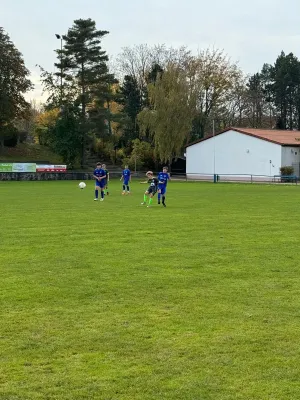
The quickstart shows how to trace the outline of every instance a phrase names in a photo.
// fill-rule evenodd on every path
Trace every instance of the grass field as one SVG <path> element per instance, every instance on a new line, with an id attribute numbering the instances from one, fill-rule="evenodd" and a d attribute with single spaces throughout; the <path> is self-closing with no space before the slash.
<path id="1" fill-rule="evenodd" d="M 111 194 L 103 203 L 93 202 L 93 184 L 89 181 L 86 190 L 80 191 L 76 182 L 0 182 L 1 225 L 0 238 L 0 400 L 64 399 L 141 400 L 221 400 L 244 399 L 281 400 L 300 399 L 300 274 L 299 251 L 300 221 L 300 186 L 282 186 L 188 183 L 170 183 L 166 210 L 157 206 L 149 209 L 140 206 L 144 186 L 135 183 L 131 197 L 120 196 L 120 182 L 111 183 Z"/>

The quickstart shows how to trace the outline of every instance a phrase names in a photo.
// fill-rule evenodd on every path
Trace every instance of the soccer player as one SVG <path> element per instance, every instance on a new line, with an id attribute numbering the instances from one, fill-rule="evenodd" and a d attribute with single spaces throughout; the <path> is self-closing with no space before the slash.
<path id="1" fill-rule="evenodd" d="M 109 177 L 109 172 L 106 167 L 106 164 L 102 164 L 102 170 L 103 168 L 106 174 L 106 182 L 105 191 L 105 195 L 109 195 L 108 187 Z"/>
<path id="2" fill-rule="evenodd" d="M 158 182 L 159 180 L 158 187 L 158 204 L 160 204 L 162 197 L 162 203 L 165 208 L 166 206 L 165 202 L 166 192 L 167 188 L 168 180 L 170 180 L 170 176 L 168 172 L 168 168 L 167 167 L 163 167 L 163 171 L 158 174 Z"/>
<path id="3" fill-rule="evenodd" d="M 123 179 L 123 190 L 122 195 L 129 194 L 130 194 L 130 189 L 129 182 L 131 182 L 131 172 L 128 168 L 128 165 L 125 165 L 125 168 L 122 173 L 121 182 Z"/>
<path id="4" fill-rule="evenodd" d="M 149 183 L 150 185 L 144 194 L 144 201 L 140 204 L 145 205 L 146 203 L 149 195 L 149 203 L 147 207 L 151 207 L 153 200 L 153 198 L 157 191 L 158 183 L 159 182 L 157 178 L 155 177 L 154 176 L 152 171 L 148 171 L 146 174 L 146 175 L 148 179 L 146 182 L 140 182 L 143 183 Z"/>
<path id="5" fill-rule="evenodd" d="M 98 197 L 99 187 L 101 191 L 101 200 L 99 201 L 103 201 L 104 199 L 104 189 L 106 185 L 106 180 L 105 182 L 106 174 L 104 169 L 102 169 L 101 163 L 97 163 L 97 165 L 93 175 L 96 181 L 95 184 L 95 199 L 93 200 L 97 201 L 98 199 Z"/>

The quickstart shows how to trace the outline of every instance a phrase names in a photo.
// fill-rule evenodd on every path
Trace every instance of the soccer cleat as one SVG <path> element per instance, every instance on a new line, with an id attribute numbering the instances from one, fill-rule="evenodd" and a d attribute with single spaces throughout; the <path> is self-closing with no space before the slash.
<path id="1" fill-rule="evenodd" d="M 125 195 L 125 192 L 123 190 L 122 195 Z"/>
<path id="2" fill-rule="evenodd" d="M 104 198 L 101 198 L 100 201 L 104 201 Z"/>
<path id="3" fill-rule="evenodd" d="M 159 200 L 158 203 L 159 206 L 161 204 Z"/>
<path id="4" fill-rule="evenodd" d="M 141 205 L 145 205 L 147 203 L 143 202 L 142 201 Z"/>
<path id="5" fill-rule="evenodd" d="M 94 201 L 98 201 L 98 198 L 95 198 Z"/>
<path id="6" fill-rule="evenodd" d="M 167 204 L 163 203 L 163 206 L 166 207 L 166 205 Z"/>

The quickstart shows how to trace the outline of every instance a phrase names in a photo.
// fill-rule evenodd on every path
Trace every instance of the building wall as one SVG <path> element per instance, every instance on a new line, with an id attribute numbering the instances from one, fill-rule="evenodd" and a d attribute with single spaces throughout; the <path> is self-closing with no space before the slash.
<path id="1" fill-rule="evenodd" d="M 281 146 L 270 142 L 247 135 L 230 130 L 214 137 L 198 143 L 187 148 L 186 152 L 187 164 L 187 175 L 191 178 L 197 174 L 210 175 L 216 173 L 216 174 L 257 175 L 277 175 L 281 166 L 282 153 Z"/>
<path id="2" fill-rule="evenodd" d="M 282 166 L 290 166 L 294 164 L 295 163 L 299 163 L 300 161 L 300 149 L 296 147 L 282 147 L 282 160 L 281 162 Z"/>

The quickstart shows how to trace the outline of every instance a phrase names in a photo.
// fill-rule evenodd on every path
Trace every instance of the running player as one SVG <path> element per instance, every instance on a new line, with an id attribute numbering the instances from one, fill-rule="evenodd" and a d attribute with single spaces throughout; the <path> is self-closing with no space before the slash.
<path id="1" fill-rule="evenodd" d="M 129 194 L 130 194 L 130 189 L 129 182 L 131 182 L 131 172 L 128 168 L 128 165 L 125 165 L 125 168 L 122 173 L 121 182 L 123 179 L 123 188 L 122 195 Z"/>
<path id="2" fill-rule="evenodd" d="M 168 172 L 168 168 L 167 167 L 163 167 L 163 171 L 158 174 L 158 182 L 159 180 L 158 187 L 158 204 L 160 204 L 162 197 L 162 203 L 164 207 L 166 207 L 165 200 L 166 192 L 167 188 L 168 180 L 170 180 L 170 176 Z"/>
<path id="3" fill-rule="evenodd" d="M 98 195 L 99 189 L 100 187 L 101 193 L 101 200 L 99 201 L 103 201 L 104 199 L 104 189 L 106 185 L 106 180 L 105 182 L 106 175 L 105 171 L 102 168 L 101 163 L 97 163 L 97 165 L 93 175 L 96 181 L 95 184 L 95 199 L 93 200 L 97 201 L 98 199 Z"/>
<path id="4" fill-rule="evenodd" d="M 106 167 L 106 164 L 102 164 L 102 170 L 103 168 L 106 174 L 106 182 L 105 191 L 105 195 L 109 195 L 108 187 L 109 177 L 109 172 Z"/>
<path id="5" fill-rule="evenodd" d="M 158 183 L 158 179 L 155 177 L 154 176 L 152 171 L 148 171 L 146 174 L 146 175 L 148 179 L 146 182 L 141 182 L 144 183 L 149 183 L 150 185 L 144 194 L 144 201 L 140 204 L 145 205 L 146 203 L 149 195 L 149 203 L 147 207 L 151 207 L 153 200 L 153 198 L 157 191 Z"/>

